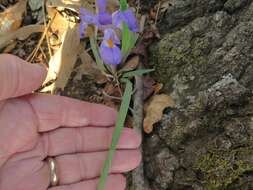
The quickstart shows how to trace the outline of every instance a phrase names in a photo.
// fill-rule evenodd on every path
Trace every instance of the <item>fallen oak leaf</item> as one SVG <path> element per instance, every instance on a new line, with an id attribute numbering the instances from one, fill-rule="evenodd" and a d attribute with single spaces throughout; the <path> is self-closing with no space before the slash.
<path id="1" fill-rule="evenodd" d="M 21 28 L 16 31 L 9 33 L 3 36 L 0 36 L 0 49 L 1 49 L 10 44 L 13 40 L 17 39 L 20 40 L 24 40 L 30 36 L 31 34 L 35 33 L 39 33 L 44 32 L 45 28 L 44 25 L 29 25 Z"/>
<path id="2" fill-rule="evenodd" d="M 146 113 L 144 120 L 144 131 L 149 134 L 150 133 L 153 131 L 153 125 L 162 119 L 163 111 L 166 107 L 174 107 L 174 102 L 171 97 L 165 94 L 161 94 L 159 95 L 154 95 L 149 102 L 147 102 L 144 108 L 144 109 Z"/>
<path id="3" fill-rule="evenodd" d="M 10 7 L 0 14 L 0 36 L 5 35 L 10 32 L 12 32 L 16 30 L 21 26 L 23 18 L 23 14 L 25 13 L 26 9 L 27 0 L 21 0 L 13 6 Z"/>

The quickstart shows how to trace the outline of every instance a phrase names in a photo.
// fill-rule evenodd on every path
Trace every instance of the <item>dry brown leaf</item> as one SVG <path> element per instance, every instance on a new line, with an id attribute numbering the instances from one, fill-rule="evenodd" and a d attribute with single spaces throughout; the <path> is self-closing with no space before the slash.
<path id="1" fill-rule="evenodd" d="M 0 3 L 3 4 L 8 4 L 8 0 L 0 0 Z"/>
<path id="2" fill-rule="evenodd" d="M 133 117 L 128 115 L 125 122 L 125 127 L 129 128 L 133 128 Z"/>
<path id="3" fill-rule="evenodd" d="M 113 100 L 108 98 L 104 98 L 103 100 L 103 104 L 116 110 L 119 110 L 120 105 L 121 104 L 114 101 Z"/>
<path id="4" fill-rule="evenodd" d="M 158 83 L 153 86 L 154 90 L 155 95 L 156 94 L 160 93 L 160 92 L 162 89 L 164 85 L 162 83 Z"/>
<path id="5" fill-rule="evenodd" d="M 161 120 L 163 114 L 163 110 L 167 107 L 174 107 L 174 102 L 171 97 L 165 94 L 162 94 L 158 95 L 154 95 L 148 103 L 146 103 L 145 108 L 145 112 L 146 114 L 144 120 L 144 131 L 147 133 L 151 133 L 153 130 L 153 124 L 154 124 Z"/>
<path id="6" fill-rule="evenodd" d="M 21 0 L 13 6 L 10 7 L 0 14 L 0 36 L 3 35 L 5 35 L 16 30 L 21 26 L 23 14 L 24 14 L 26 10 L 26 6 L 27 2 L 26 0 Z"/>
<path id="7" fill-rule="evenodd" d="M 43 25 L 29 25 L 21 28 L 16 31 L 9 33 L 3 36 L 0 36 L 0 49 L 3 48 L 9 44 L 13 42 L 12 41 L 16 39 L 20 40 L 24 40 L 30 36 L 31 34 L 40 32 L 44 32 L 45 28 Z"/>
<path id="8" fill-rule="evenodd" d="M 115 84 L 111 83 L 107 83 L 104 88 L 103 91 L 104 95 L 106 96 L 110 96 L 116 98 L 116 99 L 121 97 L 122 96 L 120 90 L 120 88 Z"/>
<path id="9" fill-rule="evenodd" d="M 92 11 L 93 11 L 93 4 L 94 0 L 47 0 L 47 7 L 53 7 L 62 8 L 66 8 L 76 12 L 79 13 L 79 11 L 80 7 L 84 7 L 89 10 Z"/>
<path id="10" fill-rule="evenodd" d="M 54 35 L 57 34 L 57 37 L 60 39 L 62 39 L 62 37 L 65 32 L 69 26 L 70 25 L 71 25 L 75 24 L 68 21 L 67 20 L 67 19 L 62 16 L 55 8 L 49 8 L 47 9 L 48 13 L 48 14 L 51 19 L 53 18 L 53 20 L 50 27 L 50 30 Z"/>
<path id="11" fill-rule="evenodd" d="M 136 69 L 138 67 L 140 60 L 139 56 L 135 56 L 133 57 L 128 61 L 127 62 L 123 67 L 121 70 L 122 71 L 130 71 Z"/>
<path id="12" fill-rule="evenodd" d="M 77 59 L 77 55 L 79 50 L 80 41 L 79 36 L 78 26 L 74 25 L 73 27 L 68 27 L 63 36 L 62 43 L 61 47 L 59 49 L 50 60 L 49 63 L 49 69 L 48 74 L 46 80 L 44 84 L 46 84 L 48 81 L 56 79 L 55 83 L 53 83 L 50 87 L 51 92 L 55 91 L 57 89 L 65 90 L 64 89 L 67 83 Z"/>
<path id="13" fill-rule="evenodd" d="M 80 81 L 83 74 L 88 75 L 92 77 L 96 82 L 98 84 L 103 84 L 107 82 L 107 78 L 101 71 L 97 66 L 95 62 L 91 57 L 84 49 L 85 48 L 81 48 L 80 58 L 83 64 L 79 67 L 77 76 L 75 77 L 78 78 Z"/>
<path id="14" fill-rule="evenodd" d="M 144 101 L 145 100 L 151 96 L 154 92 L 154 85 L 156 84 L 155 80 L 151 77 L 147 75 L 148 76 L 144 76 L 143 79 L 144 96 L 143 94 Z"/>
<path id="15" fill-rule="evenodd" d="M 91 11 L 92 12 L 96 11 L 95 10 L 94 8 L 95 0 L 47 0 L 47 7 L 53 7 L 62 8 L 66 8 L 79 13 L 80 6 L 81 7 L 83 7 Z M 108 0 L 107 7 L 109 12 L 113 12 L 115 11 L 115 7 L 119 7 L 119 1 L 117 0 Z"/>
<path id="16" fill-rule="evenodd" d="M 79 10 L 80 6 L 80 1 L 66 0 L 47 0 L 46 6 L 47 5 L 49 7 L 57 7 L 68 8 L 76 10 L 76 11 Z"/>
<path id="17" fill-rule="evenodd" d="M 17 41 L 14 41 L 11 43 L 7 46 L 6 46 L 2 52 L 3 53 L 10 53 L 16 46 L 17 45 Z"/>

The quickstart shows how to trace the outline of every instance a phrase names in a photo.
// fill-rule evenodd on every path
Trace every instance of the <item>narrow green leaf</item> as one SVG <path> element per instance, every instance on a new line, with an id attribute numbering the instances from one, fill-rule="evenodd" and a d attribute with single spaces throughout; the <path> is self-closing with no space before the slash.
<path id="1" fill-rule="evenodd" d="M 127 10 L 128 6 L 127 0 L 120 0 L 120 11 L 124 11 Z"/>
<path id="2" fill-rule="evenodd" d="M 138 70 L 132 71 L 124 73 L 122 77 L 124 78 L 128 78 L 136 76 L 141 76 L 148 73 L 152 72 L 156 69 L 140 69 Z"/>
<path id="3" fill-rule="evenodd" d="M 125 56 L 127 54 L 130 41 L 130 31 L 128 27 L 124 21 L 123 23 L 122 38 L 122 46 L 121 50 L 123 55 Z"/>
<path id="4" fill-rule="evenodd" d="M 105 64 L 104 66 L 103 62 L 100 57 L 98 49 L 98 46 L 94 37 L 90 37 L 89 40 L 90 38 L 90 43 L 93 54 L 95 58 L 97 64 L 100 69 L 105 72 L 106 71 Z"/>
<path id="5" fill-rule="evenodd" d="M 132 49 L 135 45 L 139 36 L 137 33 L 134 33 L 130 31 L 126 23 L 123 22 L 122 40 L 122 46 L 121 50 L 124 57 L 125 58 L 127 57 Z"/>
<path id="6" fill-rule="evenodd" d="M 118 115 L 115 128 L 113 134 L 112 138 L 112 142 L 109 150 L 107 160 L 105 161 L 103 169 L 101 173 L 97 190 L 104 190 L 105 183 L 110 169 L 112 164 L 113 156 L 115 152 L 120 136 L 124 127 L 125 120 L 127 115 L 131 99 L 133 87 L 131 82 L 128 80 L 126 80 L 126 86 L 122 101 Z"/>

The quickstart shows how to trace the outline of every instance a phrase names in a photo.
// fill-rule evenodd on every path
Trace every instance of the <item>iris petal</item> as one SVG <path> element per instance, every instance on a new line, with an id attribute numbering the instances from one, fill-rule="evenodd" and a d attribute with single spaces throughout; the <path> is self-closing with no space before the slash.
<path id="1" fill-rule="evenodd" d="M 116 44 L 119 45 L 120 44 L 120 40 L 117 35 L 115 31 L 113 29 L 109 28 L 104 31 L 104 35 L 103 40 L 107 40 L 111 39 L 115 45 Z"/>
<path id="2" fill-rule="evenodd" d="M 99 24 L 98 17 L 96 15 L 89 11 L 83 8 L 80 8 L 80 16 L 81 22 L 84 22 L 88 24 L 93 24 L 99 26 Z"/>
<path id="3" fill-rule="evenodd" d="M 98 19 L 100 24 L 103 25 L 107 25 L 112 24 L 112 15 L 106 12 L 100 12 L 98 15 Z"/>
<path id="4" fill-rule="evenodd" d="M 131 10 L 133 9 L 128 9 L 127 11 L 123 12 L 124 16 L 124 19 L 125 17 L 127 21 L 126 22 L 130 30 L 134 32 L 138 32 L 139 30 L 139 28 L 137 20 L 133 11 Z"/>
<path id="5" fill-rule="evenodd" d="M 122 30 L 122 25 L 123 17 L 122 12 L 118 11 L 117 11 L 113 13 L 112 18 L 113 25 L 118 28 L 121 28 Z"/>
<path id="6" fill-rule="evenodd" d="M 117 65 L 121 63 L 122 57 L 121 51 L 118 46 L 114 45 L 114 47 L 112 48 L 108 47 L 108 46 L 106 41 L 103 41 L 100 47 L 100 55 L 105 64 Z"/>
<path id="7" fill-rule="evenodd" d="M 107 0 L 96 0 L 96 3 L 99 10 L 99 12 L 106 12 L 106 8 Z"/>
<path id="8" fill-rule="evenodd" d="M 122 29 L 122 22 L 125 22 L 129 28 L 132 32 L 138 32 L 139 30 L 139 28 L 138 23 L 133 11 L 129 8 L 128 10 L 124 11 L 117 11 L 113 14 L 112 18 L 113 20 L 113 24 L 117 27 L 121 29 Z"/>

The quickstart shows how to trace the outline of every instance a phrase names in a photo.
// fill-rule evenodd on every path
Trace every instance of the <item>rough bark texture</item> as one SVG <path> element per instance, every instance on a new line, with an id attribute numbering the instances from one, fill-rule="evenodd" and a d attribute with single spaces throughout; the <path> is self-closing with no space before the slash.
<path id="1" fill-rule="evenodd" d="M 164 117 L 152 135 L 145 137 L 144 148 L 144 161 L 145 173 L 153 190 L 248 190 L 253 189 L 253 98 L 252 94 L 253 86 L 253 0 L 170 0 L 169 8 L 163 17 L 159 27 L 162 33 L 162 39 L 150 48 L 150 63 L 156 70 L 154 77 L 165 85 L 164 92 L 171 95 L 176 101 L 176 108 L 166 110 Z M 146 1 L 151 3 L 156 1 Z"/>

